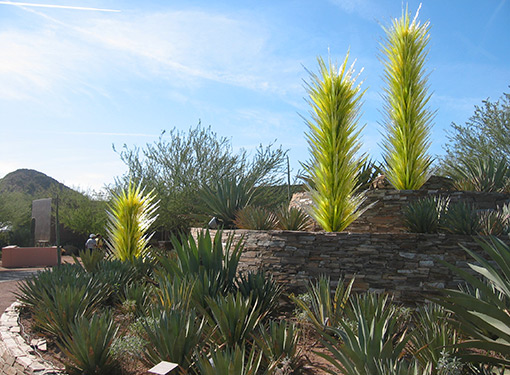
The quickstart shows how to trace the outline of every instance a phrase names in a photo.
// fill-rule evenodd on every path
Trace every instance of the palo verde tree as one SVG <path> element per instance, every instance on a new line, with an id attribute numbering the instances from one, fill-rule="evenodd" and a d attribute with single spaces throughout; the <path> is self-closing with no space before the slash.
<path id="1" fill-rule="evenodd" d="M 148 191 L 153 191 L 160 201 L 157 220 L 155 226 L 164 233 L 184 231 L 191 225 L 202 225 L 208 222 L 213 214 L 203 203 L 204 187 L 216 188 L 218 182 L 235 178 L 250 181 L 253 186 L 269 186 L 282 185 L 286 153 L 281 147 L 259 146 L 254 155 L 250 155 L 245 150 L 235 153 L 230 140 L 224 137 L 220 137 L 209 128 L 199 125 L 184 132 L 174 129 L 161 135 L 158 140 L 141 148 L 130 148 L 126 146 L 119 152 L 121 158 L 128 168 L 128 173 L 117 180 L 115 190 L 120 190 L 127 187 L 130 181 L 143 184 Z"/>
<path id="2" fill-rule="evenodd" d="M 420 24 L 417 20 L 419 9 L 414 19 L 411 19 L 407 7 L 399 20 L 395 19 L 390 28 L 385 28 L 386 38 L 382 46 L 385 86 L 383 97 L 385 101 L 384 110 L 385 116 L 384 125 L 386 130 L 382 145 L 384 150 L 385 174 L 391 184 L 397 189 L 418 189 L 425 183 L 429 176 L 429 170 L 432 160 L 427 152 L 430 145 L 431 122 L 435 114 L 427 108 L 430 97 L 428 93 L 428 76 L 425 71 L 425 64 L 428 51 L 427 46 L 429 38 L 429 23 Z"/>
<path id="3" fill-rule="evenodd" d="M 356 193 L 361 166 L 366 157 L 359 155 L 361 144 L 359 139 L 361 130 L 358 125 L 361 100 L 364 93 L 356 82 L 357 77 L 354 71 L 354 66 L 347 67 L 349 54 L 339 67 L 332 63 L 326 64 L 322 58 L 318 58 L 319 74 L 310 73 L 311 81 L 306 87 L 309 97 L 311 119 L 306 121 L 310 131 L 306 134 L 311 156 L 309 162 L 303 166 L 309 176 L 308 185 L 313 202 L 311 214 L 320 225 L 327 231 L 342 231 L 362 213 L 359 209 L 365 198 L 363 193 Z"/>
<path id="4" fill-rule="evenodd" d="M 510 160 L 510 93 L 504 93 L 500 99 L 496 101 L 484 100 L 481 106 L 476 105 L 474 113 L 464 125 L 452 123 L 452 129 L 448 134 L 448 142 L 445 147 L 446 155 L 440 160 L 439 167 L 442 172 L 448 175 L 457 166 L 466 164 L 466 160 L 487 160 L 490 158 L 496 161 L 500 161 L 504 159 Z"/>

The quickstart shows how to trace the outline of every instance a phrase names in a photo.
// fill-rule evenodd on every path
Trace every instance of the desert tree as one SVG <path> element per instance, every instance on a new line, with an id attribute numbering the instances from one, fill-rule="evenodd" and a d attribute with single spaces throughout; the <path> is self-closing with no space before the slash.
<path id="1" fill-rule="evenodd" d="M 390 27 L 384 29 L 386 36 L 382 44 L 385 86 L 383 96 L 384 102 L 384 114 L 383 155 L 385 166 L 385 174 L 389 181 L 396 189 L 403 190 L 419 189 L 429 177 L 429 170 L 432 160 L 428 153 L 430 145 L 430 134 L 434 112 L 427 108 L 430 97 L 428 90 L 428 75 L 425 70 L 425 64 L 427 59 L 429 35 L 429 22 L 422 24 L 417 20 L 419 9 L 412 20 L 406 7 L 400 19 L 394 19 Z"/>
<path id="2" fill-rule="evenodd" d="M 342 64 L 338 66 L 330 61 L 326 63 L 322 58 L 318 58 L 319 70 L 318 74 L 310 72 L 310 82 L 306 84 L 310 108 L 310 119 L 304 119 L 309 128 L 306 137 L 309 145 L 310 157 L 309 161 L 303 165 L 308 175 L 308 187 L 311 193 L 313 204 L 310 213 L 319 224 L 327 231 L 342 231 L 361 214 L 360 207 L 365 199 L 364 194 L 356 192 L 358 185 L 358 178 L 362 164 L 366 158 L 360 154 L 360 135 L 362 128 L 358 126 L 360 114 L 361 101 L 364 93 L 361 89 L 361 85 L 356 83 L 358 77 L 354 70 L 354 64 L 348 67 L 348 53 Z"/>

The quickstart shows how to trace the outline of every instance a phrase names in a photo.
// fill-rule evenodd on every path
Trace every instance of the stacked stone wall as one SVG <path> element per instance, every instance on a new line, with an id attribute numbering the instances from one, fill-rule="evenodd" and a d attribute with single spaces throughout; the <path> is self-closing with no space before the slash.
<path id="1" fill-rule="evenodd" d="M 371 291 L 392 293 L 398 301 L 410 304 L 423 302 L 431 293 L 437 293 L 437 288 L 455 288 L 462 280 L 441 262 L 446 262 L 468 270 L 467 261 L 471 259 L 461 246 L 481 252 L 481 247 L 472 236 L 451 235 L 396 233 L 346 233 L 275 231 L 261 231 L 237 230 L 223 232 L 224 239 L 230 234 L 234 235 L 235 239 L 244 241 L 244 251 L 241 257 L 239 270 L 264 270 L 268 272 L 290 292 L 297 293 L 303 292 L 308 281 L 323 275 L 329 276 L 333 282 L 343 278 L 348 280 L 355 276 L 354 290 L 358 292 Z M 505 241 L 510 244 L 507 237 Z"/>

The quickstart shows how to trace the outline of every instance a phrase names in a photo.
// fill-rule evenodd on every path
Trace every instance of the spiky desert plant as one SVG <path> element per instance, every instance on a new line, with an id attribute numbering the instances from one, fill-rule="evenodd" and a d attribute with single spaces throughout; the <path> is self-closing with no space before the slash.
<path id="1" fill-rule="evenodd" d="M 237 212 L 236 215 L 235 223 L 237 227 L 241 229 L 264 230 L 272 230 L 276 228 L 278 224 L 278 220 L 276 215 L 263 207 L 251 206 L 247 206 Z"/>
<path id="2" fill-rule="evenodd" d="M 69 334 L 62 337 L 62 343 L 57 342 L 57 344 L 67 358 L 65 361 L 68 374 L 89 374 L 93 375 L 112 374 L 120 373 L 119 367 L 110 351 L 113 342 L 118 329 L 114 324 L 114 320 L 111 314 L 106 313 L 102 315 L 96 315 L 89 318 L 83 316 L 77 319 L 71 325 Z"/>
<path id="3" fill-rule="evenodd" d="M 149 247 L 149 242 L 152 235 L 147 233 L 157 217 L 158 202 L 155 202 L 155 197 L 151 192 L 145 195 L 143 190 L 140 185 L 136 186 L 130 183 L 127 189 L 115 194 L 112 202 L 109 207 L 107 229 L 108 238 L 107 243 L 109 251 L 114 258 L 124 261 L 128 260 L 133 262 L 135 258 L 144 256 L 147 252 Z"/>
<path id="4" fill-rule="evenodd" d="M 334 292 L 331 287 L 330 279 L 322 275 L 316 282 L 310 281 L 306 288 L 307 292 L 310 297 L 310 302 L 308 303 L 297 297 L 291 296 L 291 300 L 304 312 L 308 320 L 312 322 L 319 330 L 324 330 L 328 327 L 338 327 L 343 317 L 351 292 L 352 286 L 354 282 L 354 277 L 346 286 L 341 278 Z"/>
<path id="5" fill-rule="evenodd" d="M 441 221 L 449 206 L 449 197 L 435 196 L 437 197 L 427 197 L 411 203 L 408 206 L 404 211 L 404 222 L 408 230 L 413 233 L 437 233 L 439 230 Z"/>
<path id="6" fill-rule="evenodd" d="M 454 181 L 454 185 L 457 189 L 461 190 L 485 192 L 508 192 L 510 188 L 510 165 L 505 158 L 497 160 L 490 157 L 467 158 L 460 158 L 460 164 L 453 166 L 449 172 Z"/>
<path id="7" fill-rule="evenodd" d="M 359 154 L 361 144 L 359 138 L 362 129 L 358 125 L 362 97 L 364 93 L 356 82 L 357 77 L 354 70 L 354 65 L 347 67 L 349 53 L 343 63 L 338 67 L 330 61 L 327 65 L 322 58 L 318 58 L 319 74 L 310 73 L 311 81 L 306 86 L 309 97 L 311 119 L 305 120 L 310 129 L 306 136 L 311 154 L 309 162 L 303 165 L 309 177 L 308 189 L 310 190 L 313 203 L 311 210 L 311 216 L 327 231 L 338 232 L 343 230 L 362 214 L 360 207 L 365 199 L 364 193 L 356 193 L 361 166 L 366 158 Z"/>
<path id="8" fill-rule="evenodd" d="M 488 259 L 464 247 L 465 251 L 476 261 L 468 264 L 475 275 L 453 265 L 445 264 L 470 284 L 471 292 L 465 288 L 460 290 L 445 289 L 442 296 L 433 298 L 434 302 L 443 306 L 449 311 L 453 312 L 453 318 L 458 322 L 460 330 L 469 338 L 455 346 L 462 349 L 475 349 L 477 351 L 462 355 L 463 358 L 478 363 L 496 363 L 510 365 L 510 316 L 508 312 L 510 303 L 510 246 L 494 236 L 482 241 L 477 240 L 484 253 L 488 255 Z"/>
<path id="9" fill-rule="evenodd" d="M 407 7 L 399 20 L 395 19 L 390 28 L 384 28 L 386 35 L 385 42 L 382 47 L 384 70 L 384 80 L 386 84 L 383 96 L 385 100 L 384 110 L 385 114 L 384 126 L 386 131 L 382 145 L 384 150 L 385 174 L 390 183 L 398 190 L 413 190 L 418 189 L 425 183 L 429 176 L 429 168 L 432 162 L 431 158 L 427 153 L 430 143 L 431 123 L 434 113 L 427 108 L 430 97 L 428 93 L 428 77 L 424 68 L 428 52 L 427 46 L 429 38 L 429 23 L 420 24 L 417 18 L 419 10 L 416 14 L 415 18 L 411 20 Z"/>
<path id="10" fill-rule="evenodd" d="M 385 362 L 394 367 L 402 360 L 405 347 L 411 336 L 405 330 L 401 331 L 400 322 L 401 316 L 397 308 L 387 296 L 369 293 L 351 298 L 350 315 L 352 322 L 340 321 L 340 328 L 331 328 L 327 331 L 320 331 L 322 338 L 322 342 L 329 350 L 330 354 L 316 352 L 335 367 L 336 371 L 326 370 L 332 374 L 340 373 L 347 375 L 362 375 L 385 374 L 389 372 L 379 372 L 378 368 Z"/>
<path id="11" fill-rule="evenodd" d="M 310 217 L 301 209 L 297 207 L 289 207 L 286 203 L 278 208 L 276 215 L 278 219 L 277 227 L 280 229 L 285 230 L 306 231 L 310 226 Z"/>

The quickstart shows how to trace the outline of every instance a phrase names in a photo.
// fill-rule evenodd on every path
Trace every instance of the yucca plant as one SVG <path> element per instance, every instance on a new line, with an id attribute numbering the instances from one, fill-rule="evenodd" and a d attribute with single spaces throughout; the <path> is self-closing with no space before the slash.
<path id="1" fill-rule="evenodd" d="M 260 334 L 255 338 L 258 345 L 264 353 L 264 358 L 270 373 L 281 374 L 303 374 L 307 373 L 305 366 L 306 362 L 298 348 L 298 344 L 300 336 L 299 330 L 295 324 L 287 321 L 270 321 L 266 327 L 262 325 L 260 327 Z"/>
<path id="2" fill-rule="evenodd" d="M 310 281 L 307 287 L 307 293 L 310 297 L 309 303 L 301 299 L 291 295 L 291 299 L 306 315 L 308 320 L 314 324 L 316 328 L 323 331 L 328 327 L 339 327 L 341 322 L 344 318 L 344 314 L 350 295 L 353 283 L 354 283 L 354 277 L 346 286 L 341 278 L 339 281 L 334 293 L 330 285 L 330 279 L 322 275 L 316 282 Z"/>
<path id="3" fill-rule="evenodd" d="M 167 275 L 159 275 L 156 280 L 158 287 L 155 291 L 156 297 L 156 305 L 158 310 L 168 310 L 177 309 L 186 311 L 189 310 L 192 305 L 192 299 L 195 282 L 193 276 L 184 278 L 176 277 L 172 278 Z"/>
<path id="4" fill-rule="evenodd" d="M 221 230 L 217 232 L 212 240 L 209 231 L 205 231 L 198 234 L 196 241 L 191 235 L 180 239 L 173 237 L 172 241 L 176 254 L 175 258 L 159 257 L 159 263 L 162 270 L 173 277 L 185 278 L 189 276 L 195 280 L 193 291 L 195 297 L 203 301 L 205 296 L 215 297 L 219 294 L 227 293 L 235 288 L 235 278 L 240 257 L 243 249 L 242 239 L 234 243 L 234 236 L 230 234 L 224 243 L 222 238 L 223 234 Z"/>
<path id="5" fill-rule="evenodd" d="M 369 375 L 376 374 L 382 362 L 389 361 L 394 365 L 401 360 L 405 348 L 410 337 L 405 330 L 401 332 L 400 328 L 398 311 L 387 296 L 379 296 L 371 293 L 360 296 L 356 296 L 350 300 L 350 315 L 352 319 L 352 323 L 340 321 L 340 328 L 330 328 L 326 331 L 321 331 L 323 344 L 328 348 L 331 354 L 316 353 L 328 361 L 340 372 L 345 375 Z M 333 374 L 338 372 L 328 371 Z"/>
<path id="6" fill-rule="evenodd" d="M 448 209 L 442 217 L 441 222 L 441 228 L 448 233 L 471 235 L 476 234 L 481 230 L 479 215 L 474 205 L 466 202 L 457 202 L 449 205 Z"/>
<path id="7" fill-rule="evenodd" d="M 278 307 L 279 301 L 283 291 L 283 287 L 275 281 L 273 279 L 271 275 L 267 275 L 264 271 L 259 271 L 255 272 L 251 272 L 240 274 L 236 282 L 237 290 L 246 298 L 252 297 L 252 299 L 260 309 L 260 311 L 266 315 L 270 315 L 275 312 Z"/>
<path id="8" fill-rule="evenodd" d="M 371 184 L 379 175 L 383 174 L 383 170 L 382 165 L 377 163 L 372 160 L 365 160 L 362 164 L 358 177 L 358 184 L 357 191 L 363 191 L 369 189 Z"/>
<path id="9" fill-rule="evenodd" d="M 65 361 L 65 365 L 67 373 L 72 374 L 103 375 L 120 373 L 119 367 L 110 350 L 118 329 L 114 324 L 114 320 L 110 314 L 106 313 L 89 317 L 81 317 L 77 319 L 71 324 L 69 333 L 63 336 L 61 342 L 56 342 L 66 357 Z"/>
<path id="10" fill-rule="evenodd" d="M 310 226 L 310 221 L 311 219 L 307 213 L 297 207 L 290 207 L 287 205 L 282 205 L 276 212 L 277 220 L 278 218 L 277 227 L 278 229 L 287 230 L 302 231 L 306 231 Z"/>
<path id="11" fill-rule="evenodd" d="M 348 67 L 348 53 L 343 63 L 338 67 L 330 61 L 327 65 L 322 58 L 318 58 L 319 74 L 310 73 L 311 81 L 306 87 L 309 97 L 311 119 L 306 121 L 310 131 L 306 134 L 310 152 L 310 159 L 308 163 L 303 164 L 309 179 L 308 187 L 313 203 L 310 214 L 326 231 L 338 232 L 343 230 L 361 215 L 360 207 L 365 200 L 364 193 L 356 193 L 358 186 L 358 180 L 364 156 L 359 155 L 361 144 L 359 139 L 361 131 L 358 125 L 362 97 L 364 93 L 356 82 L 354 66 Z"/>
<path id="12" fill-rule="evenodd" d="M 424 71 L 428 53 L 427 46 L 429 38 L 429 22 L 422 24 L 417 20 L 418 14 L 412 20 L 407 7 L 402 13 L 402 17 L 393 21 L 391 27 L 385 28 L 386 38 L 382 47 L 384 70 L 383 78 L 386 84 L 384 91 L 385 132 L 382 145 L 384 150 L 383 156 L 385 164 L 384 171 L 386 177 L 396 190 L 417 190 L 427 181 L 432 160 L 428 153 L 430 142 L 431 123 L 434 113 L 427 108 L 430 97 L 428 93 L 428 74 Z"/>
<path id="13" fill-rule="evenodd" d="M 252 179 L 244 178 L 239 178 L 232 176 L 230 177 L 225 177 L 217 182 L 215 189 L 205 185 L 202 192 L 203 200 L 210 213 L 220 219 L 226 227 L 231 227 L 235 220 L 237 212 L 247 206 L 252 202 L 256 190 Z"/>
<path id="14" fill-rule="evenodd" d="M 506 159 L 495 160 L 490 156 L 486 157 L 468 158 L 462 158 L 459 164 L 452 167 L 449 173 L 454 182 L 454 186 L 460 190 L 484 192 L 502 192 L 510 190 L 510 166 Z"/>
<path id="15" fill-rule="evenodd" d="M 215 299 L 208 297 L 206 299 L 210 310 L 209 323 L 210 327 L 216 327 L 215 340 L 218 345 L 225 345 L 231 348 L 244 345 L 245 341 L 251 339 L 253 333 L 265 315 L 253 300 L 253 297 L 246 298 L 239 293 L 216 297 Z"/>
<path id="16" fill-rule="evenodd" d="M 171 309 L 167 311 L 163 309 L 154 320 L 142 323 L 146 332 L 147 338 L 149 343 L 146 348 L 145 359 L 150 365 L 154 365 L 163 360 L 179 364 L 180 370 L 185 373 L 193 362 L 193 354 L 201 348 L 204 343 L 204 336 L 205 320 L 197 315 L 194 309 L 188 310 Z"/>
<path id="17" fill-rule="evenodd" d="M 126 301 L 130 301 L 133 305 L 133 313 L 137 316 L 145 316 L 149 311 L 150 307 L 153 303 L 152 294 L 152 286 L 148 285 L 134 283 L 128 284 L 123 286 L 121 296 L 119 296 L 119 302 L 125 305 Z"/>
<path id="18" fill-rule="evenodd" d="M 58 267 L 47 269 L 21 281 L 19 285 L 19 290 L 16 294 L 17 299 L 27 307 L 32 310 L 39 306 L 41 297 L 45 295 L 53 296 L 56 287 L 71 285 L 77 288 L 87 285 L 92 277 L 84 272 L 83 268 L 76 265 L 65 264 Z"/>
<path id="19" fill-rule="evenodd" d="M 457 351 L 454 346 L 460 342 L 459 338 L 459 334 L 454 326 L 451 322 L 452 314 L 439 305 L 432 303 L 417 308 L 414 318 L 415 329 L 410 340 L 412 355 L 418 360 L 422 367 L 430 366 L 430 374 L 439 374 L 441 364 L 445 362 L 446 357 L 451 358 L 455 357 Z"/>
<path id="20" fill-rule="evenodd" d="M 237 228 L 243 229 L 262 230 L 271 230 L 276 229 L 278 223 L 278 219 L 274 214 L 263 207 L 251 206 L 247 206 L 237 211 L 234 222 Z"/>
<path id="21" fill-rule="evenodd" d="M 490 239 L 477 241 L 488 256 L 488 260 L 473 251 L 463 247 L 466 252 L 475 260 L 477 264 L 467 263 L 476 276 L 455 266 L 446 264 L 451 269 L 469 283 L 476 293 L 468 292 L 464 290 L 444 290 L 441 297 L 434 298 L 435 302 L 443 306 L 449 311 L 453 312 L 453 317 L 461 330 L 469 339 L 455 346 L 462 349 L 476 349 L 477 351 L 470 354 L 462 354 L 463 359 L 477 363 L 498 363 L 506 366 L 510 365 L 510 317 L 508 313 L 510 304 L 510 247 L 498 238 L 490 237 Z M 496 356 L 490 355 L 492 351 Z"/>
<path id="22" fill-rule="evenodd" d="M 39 302 L 32 315 L 35 327 L 46 333 L 53 335 L 60 339 L 68 333 L 71 326 L 78 319 L 84 317 L 89 318 L 96 312 L 104 298 L 99 287 L 92 279 L 89 286 L 76 287 L 72 285 L 60 286 L 56 286 L 52 294 L 44 294 L 39 297 Z"/>
<path id="23" fill-rule="evenodd" d="M 106 229 L 108 235 L 107 244 L 109 253 L 116 259 L 123 261 L 133 261 L 135 258 L 142 257 L 148 252 L 149 246 L 149 242 L 153 234 L 148 233 L 151 226 L 157 218 L 156 212 L 158 208 L 158 202 L 155 202 L 155 197 L 152 192 L 145 195 L 143 189 L 130 183 L 126 190 L 114 195 L 112 202 L 109 206 L 108 215 L 108 221 Z"/>
<path id="24" fill-rule="evenodd" d="M 404 211 L 404 223 L 409 231 L 413 233 L 438 233 L 441 221 L 447 210 L 449 205 L 449 198 L 438 196 L 434 197 L 427 197 L 410 203 Z"/>
<path id="25" fill-rule="evenodd" d="M 196 362 L 196 366 L 199 374 L 204 375 L 256 375 L 260 374 L 262 357 L 262 352 L 257 350 L 257 348 L 253 345 L 250 351 L 246 350 L 245 346 L 236 346 L 235 348 L 217 349 L 212 351 L 211 354 L 199 356 Z"/>
<path id="26" fill-rule="evenodd" d="M 75 263 L 79 266 L 84 268 L 87 272 L 91 272 L 95 270 L 99 263 L 104 259 L 105 255 L 102 251 L 96 250 L 87 249 L 85 250 L 80 250 L 77 257 L 73 254 L 72 256 Z M 77 260 L 79 256 L 80 260 Z"/>

